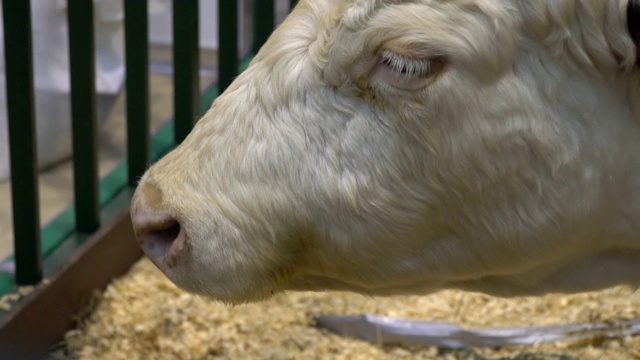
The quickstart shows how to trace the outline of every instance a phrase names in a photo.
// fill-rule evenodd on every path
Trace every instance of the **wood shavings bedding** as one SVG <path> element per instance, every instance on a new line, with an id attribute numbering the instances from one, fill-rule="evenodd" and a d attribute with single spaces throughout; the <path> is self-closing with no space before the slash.
<path id="1" fill-rule="evenodd" d="M 610 340 L 594 339 L 585 341 L 491 349 L 471 349 L 464 351 L 450 351 L 429 347 L 381 346 L 338 336 L 312 326 L 312 316 L 320 314 L 356 314 L 369 313 L 402 318 L 454 322 L 465 327 L 520 326 L 634 319 L 640 319 L 640 295 L 624 287 L 570 296 L 553 295 L 537 298 L 500 299 L 480 294 L 456 291 L 442 291 L 432 295 L 383 298 L 337 292 L 315 293 L 287 293 L 262 303 L 231 307 L 186 293 L 173 285 L 146 259 L 142 259 L 123 277 L 114 281 L 97 299 L 95 307 L 79 327 L 65 334 L 66 348 L 53 354 L 52 358 L 129 360 L 142 359 L 424 359 L 615 359 L 640 359 L 640 337 Z"/>

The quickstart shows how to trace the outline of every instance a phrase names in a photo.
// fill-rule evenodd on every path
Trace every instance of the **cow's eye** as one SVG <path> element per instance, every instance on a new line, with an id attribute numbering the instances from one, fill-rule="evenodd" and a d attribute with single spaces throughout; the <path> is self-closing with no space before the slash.
<path id="1" fill-rule="evenodd" d="M 443 66 L 443 62 L 441 58 L 412 58 L 395 53 L 391 51 L 384 51 L 380 53 L 378 65 L 376 67 L 373 75 L 376 80 L 381 80 L 395 88 L 413 90 L 427 85 L 430 79 L 440 71 Z"/>
<path id="2" fill-rule="evenodd" d="M 393 71 L 402 76 L 421 77 L 428 75 L 430 71 L 431 61 L 427 60 L 420 60 L 403 57 L 388 51 L 384 51 L 381 56 L 381 63 L 390 70 Z"/>

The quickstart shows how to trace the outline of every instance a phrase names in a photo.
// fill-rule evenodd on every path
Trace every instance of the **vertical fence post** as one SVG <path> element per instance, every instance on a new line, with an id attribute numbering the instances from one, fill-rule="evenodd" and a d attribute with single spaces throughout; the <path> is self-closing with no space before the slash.
<path id="1" fill-rule="evenodd" d="M 31 20 L 30 1 L 2 0 L 3 12 L 7 109 L 10 153 L 12 198 L 14 233 L 14 249 L 16 268 L 16 282 L 20 285 L 36 284 L 42 277 L 42 262 L 39 211 L 39 201 L 37 177 L 37 149 L 35 133 L 35 120 Z"/>
<path id="2" fill-rule="evenodd" d="M 253 49 L 254 53 L 257 53 L 267 40 L 273 31 L 275 24 L 275 6 L 273 0 L 257 0 L 255 4 L 254 20 L 255 28 L 254 44 Z"/>
<path id="3" fill-rule="evenodd" d="M 149 56 L 148 33 L 148 0 L 124 1 L 124 9 L 126 80 L 127 130 L 128 182 L 129 186 L 136 186 L 139 178 L 144 172 L 150 160 L 150 122 L 149 99 Z"/>
<path id="4" fill-rule="evenodd" d="M 198 19 L 199 7 L 198 0 L 173 0 L 173 44 L 174 66 L 175 141 L 177 145 L 187 137 L 199 115 L 200 100 L 199 87 L 199 23 Z M 232 0 L 223 0 L 219 2 L 228 2 Z"/>
<path id="5" fill-rule="evenodd" d="M 227 1 L 219 0 L 218 23 L 219 51 L 218 62 L 218 70 L 219 76 L 218 83 L 219 93 L 222 93 L 230 84 L 238 73 L 238 65 L 239 61 L 238 50 L 238 1 Z"/>
<path id="6" fill-rule="evenodd" d="M 93 6 L 93 1 L 81 0 L 68 0 L 68 22 L 70 61 L 71 103 L 73 142 L 74 187 L 76 220 L 77 232 L 90 233 L 96 230 L 99 226 L 98 159 L 97 152 L 96 95 L 95 80 L 95 46 L 93 21 L 94 17 Z"/>

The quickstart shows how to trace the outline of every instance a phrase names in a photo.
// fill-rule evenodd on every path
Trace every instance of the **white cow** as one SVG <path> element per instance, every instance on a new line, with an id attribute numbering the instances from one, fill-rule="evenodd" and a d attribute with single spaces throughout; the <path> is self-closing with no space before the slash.
<path id="1" fill-rule="evenodd" d="M 640 286 L 640 74 L 636 45 L 640 39 L 640 5 L 624 0 L 309 0 L 301 2 L 270 38 L 244 73 L 219 97 L 183 143 L 149 169 L 140 182 L 131 206 L 133 226 L 146 255 L 179 287 L 229 303 L 257 301 L 284 290 L 344 290 L 373 295 L 424 294 L 448 287 L 502 296 L 537 295 L 553 292 L 572 293 L 623 284 Z"/>

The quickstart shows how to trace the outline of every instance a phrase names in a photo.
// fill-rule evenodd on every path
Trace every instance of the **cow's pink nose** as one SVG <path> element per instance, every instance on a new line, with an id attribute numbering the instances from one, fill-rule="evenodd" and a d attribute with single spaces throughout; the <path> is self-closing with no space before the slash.
<path id="1" fill-rule="evenodd" d="M 171 215 L 163 211 L 156 208 L 160 203 L 160 191 L 153 185 L 146 184 L 137 190 L 132 200 L 131 213 L 132 224 L 139 244 L 146 256 L 160 268 L 175 266 L 184 250 L 186 239 L 186 235 L 184 230 L 176 219 Z"/>

